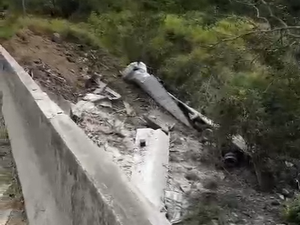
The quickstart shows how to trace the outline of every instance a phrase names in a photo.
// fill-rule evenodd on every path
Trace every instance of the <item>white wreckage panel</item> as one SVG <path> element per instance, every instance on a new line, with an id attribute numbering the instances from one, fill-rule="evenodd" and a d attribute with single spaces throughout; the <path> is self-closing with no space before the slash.
<path id="1" fill-rule="evenodd" d="M 167 185 L 168 174 L 169 150 L 169 143 L 170 137 L 160 130 L 161 129 L 154 130 L 150 128 L 143 128 L 141 129 L 137 129 L 135 144 L 134 158 L 133 163 L 131 180 L 146 197 L 154 206 L 156 209 L 161 210 L 163 206 L 164 191 Z"/>

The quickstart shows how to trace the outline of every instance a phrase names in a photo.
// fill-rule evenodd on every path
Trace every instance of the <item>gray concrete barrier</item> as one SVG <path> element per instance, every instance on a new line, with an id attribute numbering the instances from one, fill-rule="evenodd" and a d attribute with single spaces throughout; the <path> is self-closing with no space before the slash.
<path id="1" fill-rule="evenodd" d="M 3 92 L 3 112 L 11 143 L 14 157 L 23 191 L 28 218 L 31 225 L 113 225 L 117 224 L 128 225 L 165 225 L 170 224 L 162 214 L 153 210 L 152 206 L 136 188 L 129 182 L 116 165 L 112 162 L 103 149 L 97 147 L 71 119 L 53 102 L 49 98 L 13 58 L 0 45 L 0 87 Z"/>

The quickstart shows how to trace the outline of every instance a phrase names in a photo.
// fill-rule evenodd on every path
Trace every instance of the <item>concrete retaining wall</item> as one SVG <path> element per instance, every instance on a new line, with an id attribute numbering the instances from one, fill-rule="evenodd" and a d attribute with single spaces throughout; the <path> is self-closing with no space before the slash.
<path id="1" fill-rule="evenodd" d="M 128 180 L 108 157 L 103 149 L 97 147 L 69 117 L 53 102 L 49 98 L 5 50 L 0 45 L 0 87 L 3 92 L 3 111 L 23 191 L 28 218 L 31 225 L 96 225 L 100 224 L 111 225 L 117 224 L 132 225 L 168 225 L 168 221 L 160 214 L 152 209 L 152 206 Z"/>

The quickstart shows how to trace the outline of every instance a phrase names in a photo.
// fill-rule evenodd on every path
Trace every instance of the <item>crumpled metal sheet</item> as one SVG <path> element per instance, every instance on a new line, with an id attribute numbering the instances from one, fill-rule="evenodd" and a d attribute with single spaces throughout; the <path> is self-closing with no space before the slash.
<path id="1" fill-rule="evenodd" d="M 176 118 L 180 121 L 187 126 L 191 126 L 188 120 L 182 111 L 171 97 L 166 90 L 158 80 L 154 76 L 147 73 L 147 69 L 145 64 L 141 62 L 137 63 L 132 63 L 128 65 L 126 69 L 122 73 L 123 79 L 129 82 L 135 83 L 149 95 L 159 104 L 169 112 Z"/>
<path id="2" fill-rule="evenodd" d="M 167 216 L 169 221 L 173 224 L 175 224 L 181 222 L 183 218 L 183 206 L 184 198 L 182 193 L 180 192 L 174 191 L 170 191 L 166 190 L 165 193 L 165 204 L 167 211 Z"/>

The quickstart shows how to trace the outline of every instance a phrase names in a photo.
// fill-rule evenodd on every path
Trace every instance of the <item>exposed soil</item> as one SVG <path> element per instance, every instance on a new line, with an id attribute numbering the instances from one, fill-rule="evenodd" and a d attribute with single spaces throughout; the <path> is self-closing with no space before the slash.
<path id="1" fill-rule="evenodd" d="M 138 88 L 123 81 L 119 76 L 120 66 L 116 60 L 104 51 L 94 51 L 84 46 L 65 42 L 61 44 L 53 42 L 47 37 L 36 35 L 30 31 L 26 30 L 2 44 L 41 86 L 46 92 L 55 94 L 75 103 L 85 93 L 89 91 L 85 87 L 85 80 L 94 74 L 101 74 L 104 82 L 122 96 L 122 101 L 115 102 L 112 108 L 104 109 L 124 123 L 126 128 L 129 133 L 128 137 L 132 138 L 136 128 L 145 127 L 141 118 L 144 114 L 156 114 L 171 123 L 176 122 L 175 128 L 171 133 L 171 140 L 168 189 L 176 189 L 181 191 L 189 202 L 194 204 L 217 205 L 221 208 L 223 217 L 218 220 L 227 224 L 271 225 L 280 223 L 279 215 L 283 201 L 282 196 L 275 193 L 261 193 L 255 189 L 255 174 L 247 168 L 240 168 L 229 171 L 222 169 L 217 170 L 211 162 L 209 146 L 204 146 L 200 141 L 201 134 L 185 127 L 179 123 L 172 117 L 157 106 L 155 102 Z M 107 144 L 111 147 L 107 150 L 112 156 L 113 160 L 118 161 L 113 152 L 116 148 L 123 155 L 129 156 L 128 146 L 124 145 L 124 138 L 111 133 L 98 130 L 92 130 L 83 123 L 79 124 L 99 146 Z M 135 109 L 136 117 L 129 117 L 124 109 L 123 100 L 129 103 Z M 119 162 L 120 167 L 126 172 L 125 167 Z M 128 161 L 122 160 L 125 164 L 130 162 L 130 156 Z"/>

